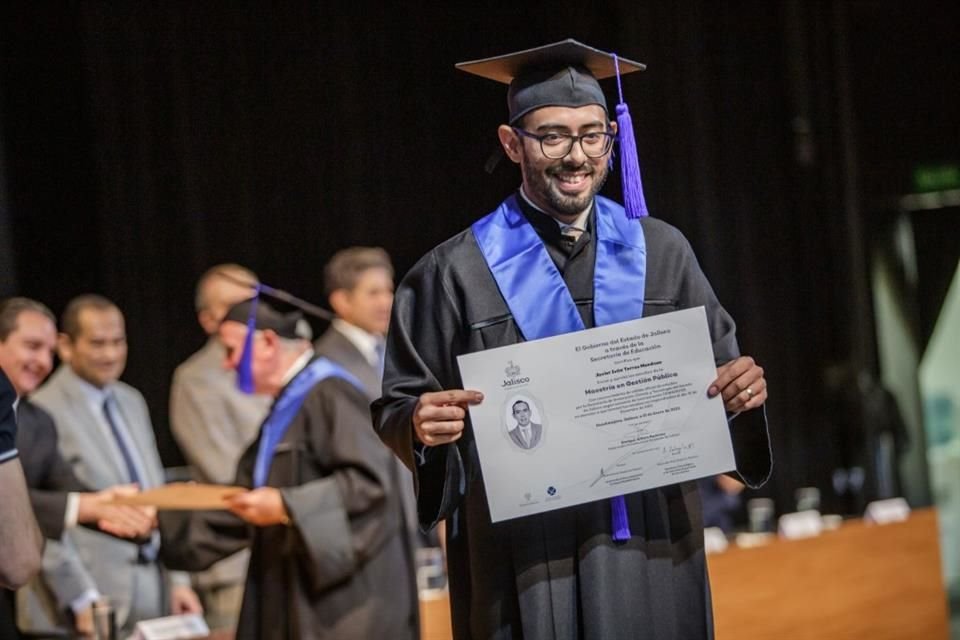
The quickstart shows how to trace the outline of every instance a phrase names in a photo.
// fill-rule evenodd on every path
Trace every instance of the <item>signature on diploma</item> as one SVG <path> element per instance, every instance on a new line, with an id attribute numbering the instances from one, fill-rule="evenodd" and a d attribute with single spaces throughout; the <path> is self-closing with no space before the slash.
<path id="1" fill-rule="evenodd" d="M 662 447 L 661 452 L 663 455 L 670 456 L 677 456 L 695 449 L 695 442 L 681 443 L 683 444 L 670 445 Z"/>
<path id="2" fill-rule="evenodd" d="M 609 466 L 605 468 L 601 467 L 599 474 L 588 486 L 592 487 L 605 478 L 620 475 L 634 473 L 643 466 L 628 469 L 614 470 L 625 465 L 625 463 L 630 457 L 642 454 L 645 451 L 633 451 L 625 454 L 616 460 Z"/>

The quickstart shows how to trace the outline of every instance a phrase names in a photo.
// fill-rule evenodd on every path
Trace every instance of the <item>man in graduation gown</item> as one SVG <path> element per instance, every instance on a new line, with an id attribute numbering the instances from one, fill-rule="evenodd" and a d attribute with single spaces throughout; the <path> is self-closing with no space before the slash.
<path id="1" fill-rule="evenodd" d="M 161 513 L 162 556 L 169 566 L 196 571 L 247 545 L 252 549 L 237 633 L 237 638 L 344 640 L 375 638 L 415 639 L 417 632 L 417 602 L 412 561 L 408 552 L 392 454 L 369 428 L 368 402 L 361 383 L 343 368 L 315 354 L 308 340 L 299 336 L 300 314 L 279 314 L 262 301 L 246 301 L 232 308 L 219 329 L 229 366 L 237 366 L 244 352 L 251 354 L 249 364 L 255 391 L 276 398 L 256 440 L 240 459 L 236 483 L 253 489 L 229 500 L 229 512 Z M 248 321 L 257 330 L 248 332 Z"/>
<path id="2" fill-rule="evenodd" d="M 571 41 L 482 64 L 489 77 L 512 82 L 508 99 L 511 120 L 498 131 L 504 153 L 521 168 L 522 186 L 490 215 L 432 250 L 411 270 L 398 288 L 388 340 L 383 397 L 373 407 L 374 423 L 381 436 L 414 472 L 421 526 L 430 527 L 446 519 L 450 595 L 455 639 L 688 640 L 713 637 L 699 495 L 693 481 L 531 516 L 491 523 L 476 446 L 465 408 L 484 400 L 478 392 L 463 389 L 456 365 L 458 355 L 642 316 L 704 305 L 719 373 L 707 394 L 721 396 L 732 419 L 730 428 L 740 477 L 751 487 L 763 483 L 770 474 L 771 460 L 764 413 L 766 386 L 761 367 L 739 354 L 733 320 L 719 304 L 686 239 L 674 227 L 649 217 L 627 221 L 622 206 L 596 195 L 606 176 L 616 122 L 611 122 L 597 77 L 613 75 L 610 59 Z"/>

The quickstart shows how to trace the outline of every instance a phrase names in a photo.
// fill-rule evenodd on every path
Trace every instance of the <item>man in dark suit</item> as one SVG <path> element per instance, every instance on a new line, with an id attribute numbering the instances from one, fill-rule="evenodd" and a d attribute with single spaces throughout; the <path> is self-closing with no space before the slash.
<path id="1" fill-rule="evenodd" d="M 4 373 L 0 369 L 0 490 L 4 496 L 0 503 L 0 638 L 17 638 L 18 634 L 14 624 L 12 592 L 7 589 L 18 587 L 27 581 L 40 565 L 42 539 L 31 511 L 21 466 L 18 460 L 15 445 L 17 426 L 14 406 L 17 400 L 15 391 Z"/>
<path id="2" fill-rule="evenodd" d="M 389 326 L 393 297 L 393 269 L 389 256 L 382 248 L 351 247 L 337 252 L 326 265 L 324 272 L 325 287 L 330 305 L 338 317 L 332 321 L 330 328 L 316 341 L 315 348 L 318 354 L 326 357 L 345 367 L 362 382 L 371 401 L 380 396 L 384 339 Z"/>
<path id="3" fill-rule="evenodd" d="M 153 523 L 153 515 L 139 508 L 114 506 L 107 503 L 116 495 L 136 492 L 135 487 L 111 487 L 99 492 L 93 492 L 77 478 L 59 450 L 57 429 L 51 415 L 31 402 L 28 397 L 50 373 L 56 341 L 55 317 L 46 306 L 29 298 L 15 297 L 0 302 L 0 369 L 10 380 L 20 399 L 17 411 L 19 426 L 16 442 L 28 488 L 30 502 L 43 536 L 50 540 L 60 540 L 66 530 L 78 524 L 99 528 L 113 535 L 130 538 L 148 535 Z M 72 546 L 66 545 L 56 551 L 64 567 L 55 580 L 47 581 L 57 603 L 58 612 L 40 611 L 42 607 L 25 592 L 22 622 L 34 630 L 46 629 L 59 615 L 69 610 L 74 616 L 74 628 L 80 632 L 92 630 L 91 604 L 100 595 Z"/>

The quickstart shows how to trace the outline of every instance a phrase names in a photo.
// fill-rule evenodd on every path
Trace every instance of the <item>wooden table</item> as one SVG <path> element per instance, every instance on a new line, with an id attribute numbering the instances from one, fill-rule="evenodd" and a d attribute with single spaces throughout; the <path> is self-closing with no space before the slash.
<path id="1" fill-rule="evenodd" d="M 421 598 L 420 603 L 421 631 L 420 636 L 421 640 L 451 640 L 452 636 L 451 618 L 448 595 L 444 592 L 441 596 L 426 599 Z"/>
<path id="2" fill-rule="evenodd" d="M 811 539 L 790 541 L 776 540 L 767 546 L 749 549 L 733 549 L 708 557 L 717 640 L 751 639 L 882 640 L 905 639 L 944 640 L 948 638 L 947 600 L 943 586 L 936 515 L 933 510 L 915 511 L 906 522 L 873 527 L 860 521 L 846 523 L 839 529 Z"/>
<path id="3" fill-rule="evenodd" d="M 775 540 L 766 546 L 749 549 L 735 549 L 708 557 L 717 640 L 914 640 L 946 640 L 948 636 L 947 602 L 942 582 L 936 514 L 933 510 L 915 511 L 907 522 L 873 527 L 859 521 L 846 523 L 839 529 L 811 539 L 791 541 Z M 450 617 L 447 596 L 421 602 L 422 640 L 451 640 Z"/>

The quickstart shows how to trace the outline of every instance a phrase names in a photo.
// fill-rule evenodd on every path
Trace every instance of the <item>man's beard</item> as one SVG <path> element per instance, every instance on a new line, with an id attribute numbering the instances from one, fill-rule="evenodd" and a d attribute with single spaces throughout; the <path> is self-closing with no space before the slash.
<path id="1" fill-rule="evenodd" d="M 524 156 L 523 161 L 524 176 L 528 179 L 531 189 L 535 192 L 526 195 L 542 200 L 551 209 L 547 213 L 554 213 L 566 216 L 577 216 L 589 206 L 606 181 L 609 171 L 607 164 L 602 165 L 598 170 L 589 162 L 585 162 L 580 165 L 574 165 L 564 162 L 553 165 L 545 169 L 538 169 Z M 559 191 L 556 186 L 555 181 L 550 179 L 547 174 L 553 175 L 559 172 L 585 170 L 589 179 L 593 181 L 592 187 L 585 193 L 579 196 L 570 196 Z"/>

